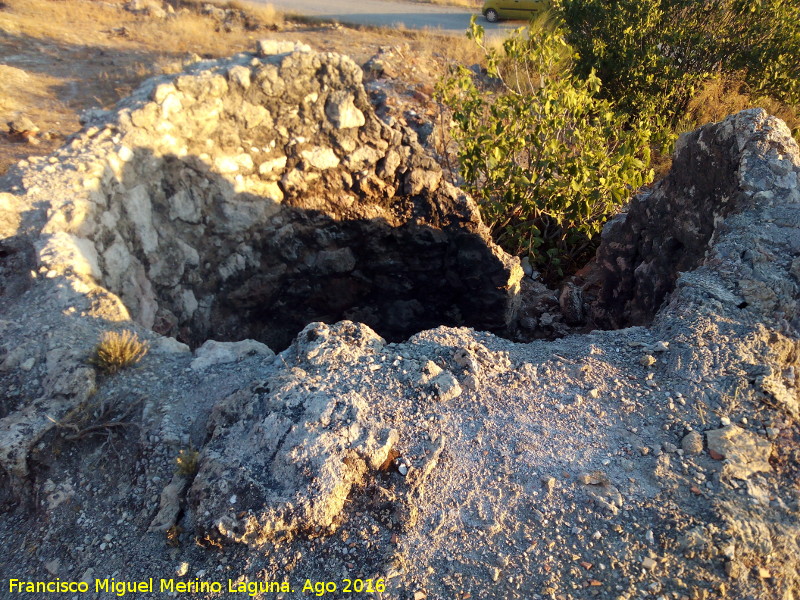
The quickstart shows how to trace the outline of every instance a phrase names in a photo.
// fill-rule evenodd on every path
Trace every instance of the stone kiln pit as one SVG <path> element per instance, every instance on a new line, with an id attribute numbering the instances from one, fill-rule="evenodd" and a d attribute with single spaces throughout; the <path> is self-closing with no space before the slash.
<path id="1" fill-rule="evenodd" d="M 163 231 L 153 262 L 142 250 L 140 279 L 120 284 L 111 278 L 111 288 L 120 291 L 128 307 L 138 306 L 137 316 L 160 334 L 172 336 L 195 347 L 210 338 L 225 341 L 249 338 L 261 340 L 275 350 L 283 350 L 303 327 L 311 321 L 334 322 L 345 319 L 366 323 L 389 341 L 403 339 L 420 330 L 441 325 L 467 325 L 503 333 L 507 314 L 504 266 L 481 235 L 439 222 L 430 214 L 418 224 L 413 218 L 430 207 L 409 196 L 393 198 L 392 219 L 343 217 L 321 210 L 309 210 L 300 206 L 276 206 L 270 199 L 249 194 L 236 194 L 225 179 L 214 175 L 199 162 L 171 157 L 163 162 L 161 180 L 147 189 L 146 196 L 153 199 L 153 217 Z M 177 198 L 215 207 L 206 218 L 194 223 L 172 218 Z M 274 213 L 243 237 L 230 227 L 238 218 L 251 219 L 252 214 L 240 215 L 247 210 L 257 213 Z M 239 214 L 227 212 L 228 206 L 236 206 Z M 127 206 L 131 199 L 122 197 Z"/>
<path id="2" fill-rule="evenodd" d="M 345 56 L 315 53 L 303 45 L 264 41 L 256 53 L 243 53 L 230 59 L 197 63 L 178 75 L 151 79 L 113 111 L 98 111 L 86 117 L 87 129 L 56 155 L 65 170 L 50 173 L 75 195 L 56 193 L 37 247 L 42 268 L 51 273 L 78 276 L 117 295 L 138 324 L 196 347 L 208 339 L 231 341 L 254 338 L 281 352 L 309 322 L 350 320 L 366 324 L 390 342 L 439 325 L 468 326 L 520 340 L 560 337 L 570 332 L 648 324 L 676 286 L 678 275 L 701 265 L 721 219 L 740 208 L 750 191 L 763 192 L 759 172 L 746 181 L 735 177 L 743 152 L 715 129 L 702 129 L 683 138 L 672 174 L 648 193 L 634 198 L 628 212 L 606 226 L 596 262 L 585 281 L 568 282 L 559 295 L 524 278 L 518 261 L 493 244 L 472 199 L 445 181 L 440 168 L 418 143 L 416 133 L 390 116 L 379 119 L 362 83 L 362 70 Z M 743 290 L 742 309 L 764 294 L 759 286 Z M 792 307 L 777 307 L 786 316 Z"/>
<path id="3" fill-rule="evenodd" d="M 195 346 L 210 338 L 224 341 L 255 338 L 281 351 L 308 322 L 349 319 L 365 323 L 391 341 L 440 324 L 465 325 L 502 334 L 514 320 L 522 271 L 517 262 L 492 243 L 472 200 L 443 180 L 441 170 L 419 145 L 415 134 L 402 124 L 378 120 L 361 83 L 361 70 L 345 56 L 317 54 L 300 45 L 263 42 L 258 55 L 242 54 L 230 60 L 200 63 L 185 74 L 150 81 L 112 114 L 92 115 L 97 125 L 89 130 L 94 148 L 114 143 L 98 173 L 96 158 L 84 149 L 82 155 L 94 161 L 85 168 L 97 178 L 87 177 L 88 199 L 72 211 L 74 222 L 64 242 L 77 246 L 89 264 L 89 272 L 105 287 L 120 296 L 135 320 L 147 327 Z"/>

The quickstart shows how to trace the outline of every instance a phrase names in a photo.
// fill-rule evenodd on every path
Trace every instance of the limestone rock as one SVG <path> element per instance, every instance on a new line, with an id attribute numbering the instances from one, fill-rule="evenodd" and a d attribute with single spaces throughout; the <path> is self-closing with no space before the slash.
<path id="1" fill-rule="evenodd" d="M 12 498 L 23 498 L 29 491 L 28 481 L 29 469 L 28 461 L 32 449 L 42 437 L 54 427 L 56 422 L 61 419 L 75 407 L 87 402 L 96 389 L 96 374 L 94 369 L 86 366 L 85 357 L 79 349 L 57 345 L 47 352 L 45 362 L 45 375 L 42 382 L 43 393 L 42 397 L 1 418 L 0 423 L 0 480 L 5 479 Z M 0 500 L 5 495 L 0 493 Z"/>
<path id="2" fill-rule="evenodd" d="M 613 485 L 605 472 L 599 471 L 592 471 L 581 475 L 579 481 L 586 486 L 585 489 L 598 505 L 615 515 L 623 505 L 623 498 L 617 487 Z"/>
<path id="3" fill-rule="evenodd" d="M 355 106 L 353 96 L 345 91 L 342 91 L 331 94 L 325 109 L 325 113 L 336 128 L 341 129 L 360 127 L 366 124 L 366 120 L 362 111 Z"/>
<path id="4" fill-rule="evenodd" d="M 287 157 L 283 156 L 268 160 L 261 163 L 258 168 L 259 174 L 265 177 L 278 173 L 278 174 L 283 170 L 287 163 Z"/>
<path id="5" fill-rule="evenodd" d="M 258 41 L 258 51 L 260 55 L 265 57 L 275 55 L 292 53 L 293 52 L 310 52 L 310 47 L 307 45 L 295 42 L 266 39 Z"/>
<path id="6" fill-rule="evenodd" d="M 0 193 L 0 237 L 5 239 L 14 237 L 17 233 L 21 221 L 20 214 L 22 211 L 22 203 L 16 196 L 6 193 Z"/>
<path id="7" fill-rule="evenodd" d="M 301 152 L 301 156 L 311 167 L 322 170 L 338 167 L 340 161 L 335 152 L 329 148 L 316 148 L 311 150 L 306 150 Z"/>
<path id="8" fill-rule="evenodd" d="M 396 58 L 392 48 L 387 47 L 381 48 L 378 53 L 370 58 L 362 67 L 366 75 L 373 78 L 394 78 L 398 76 L 398 71 L 392 63 Z"/>
<path id="9" fill-rule="evenodd" d="M 342 321 L 331 326 L 320 322 L 310 323 L 298 334 L 290 348 L 291 352 L 303 362 L 316 367 L 324 365 L 334 359 L 347 363 L 358 360 L 362 352 L 371 355 L 377 352 L 385 346 L 386 341 L 364 324 L 347 321 Z"/>
<path id="10" fill-rule="evenodd" d="M 228 72 L 228 77 L 231 82 L 235 83 L 245 90 L 249 88 L 251 84 L 251 73 L 250 69 L 242 65 L 233 65 Z"/>
<path id="11" fill-rule="evenodd" d="M 443 371 L 437 364 L 429 360 L 423 365 L 419 380 L 419 385 L 425 385 L 441 375 Z"/>
<path id="12" fill-rule="evenodd" d="M 187 354 L 191 352 L 189 346 L 178 341 L 174 338 L 166 337 L 160 337 L 152 343 L 151 342 L 150 352 L 154 354 Z"/>
<path id="13" fill-rule="evenodd" d="M 29 118 L 23 115 L 21 115 L 7 123 L 9 133 L 13 135 L 18 135 L 28 133 L 37 133 L 40 129 Z"/>
<path id="14" fill-rule="evenodd" d="M 726 460 L 723 471 L 727 476 L 742 479 L 746 479 L 751 475 L 758 472 L 770 472 L 772 468 L 768 461 L 772 451 L 772 444 L 768 441 L 735 425 L 730 425 L 720 429 L 707 431 L 706 435 L 709 451 L 714 453 Z"/>
<path id="15" fill-rule="evenodd" d="M 592 310 L 594 319 L 599 325 L 616 327 L 648 323 L 677 282 L 679 273 L 689 272 L 712 259 L 705 254 L 708 244 L 727 215 L 751 207 L 800 198 L 799 166 L 783 158 L 796 153 L 796 147 L 783 124 L 760 109 L 751 109 L 731 116 L 721 123 L 708 125 L 680 137 L 670 174 L 648 191 L 634 197 L 627 212 L 606 223 L 597 255 L 599 296 Z M 762 312 L 781 310 L 793 318 L 798 314 L 798 303 L 791 299 L 792 292 L 779 275 L 761 269 L 757 271 L 744 270 L 738 279 L 739 297 L 729 288 L 713 292 L 724 302 L 743 305 L 753 304 Z"/>
<path id="16" fill-rule="evenodd" d="M 236 361 L 248 355 L 259 355 L 269 359 L 274 358 L 274 352 L 265 344 L 249 339 L 238 342 L 220 342 L 213 340 L 208 340 L 199 348 L 195 352 L 195 358 L 191 364 L 191 369 L 199 371 L 205 369 L 213 365 Z"/>
<path id="17" fill-rule="evenodd" d="M 399 437 L 396 430 L 383 427 L 372 419 L 369 405 L 356 393 L 332 394 L 310 388 L 304 383 L 304 370 L 297 368 L 271 384 L 268 392 L 239 391 L 215 407 L 210 422 L 211 441 L 204 447 L 198 474 L 188 494 L 189 501 L 198 516 L 200 529 L 214 535 L 252 545 L 259 545 L 303 531 L 327 531 L 332 528 L 352 487 L 363 484 L 368 476 L 384 463 Z M 319 338 L 301 333 L 292 351 L 300 367 L 307 365 L 312 368 L 320 350 Z M 235 508 L 227 502 L 232 492 L 238 497 Z M 354 348 L 360 347 L 362 338 L 353 340 Z M 322 352 L 328 361 L 333 354 Z M 337 357 L 348 351 L 340 348 Z"/>
<path id="18" fill-rule="evenodd" d="M 63 232 L 52 234 L 48 239 L 43 241 L 39 254 L 43 262 L 47 264 L 49 268 L 57 273 L 74 275 L 81 278 L 90 278 L 98 281 L 102 276 L 98 261 L 96 247 L 88 240 Z"/>
<path id="19" fill-rule="evenodd" d="M 438 395 L 439 400 L 446 402 L 459 396 L 462 392 L 461 387 L 455 377 L 450 372 L 443 372 L 435 378 L 431 382 Z"/>
<path id="20" fill-rule="evenodd" d="M 569 281 L 562 289 L 559 296 L 559 305 L 566 322 L 571 325 L 578 325 L 584 323 L 585 319 L 585 309 L 582 291 L 580 287 Z"/>
<path id="21" fill-rule="evenodd" d="M 757 385 L 766 393 L 780 406 L 790 414 L 796 417 L 800 416 L 800 393 L 798 393 L 798 383 L 795 377 L 787 377 L 781 370 L 770 367 L 765 374 L 757 378 Z M 793 347 L 800 345 L 797 341 L 781 340 L 777 337 L 774 344 L 776 349 L 782 356 L 786 362 L 790 362 L 797 351 Z M 794 366 L 789 368 L 793 370 Z"/>
<path id="22" fill-rule="evenodd" d="M 689 455 L 696 455 L 701 453 L 703 449 L 703 435 L 696 431 L 691 431 L 682 438 L 681 445 L 684 452 Z"/>
<path id="23" fill-rule="evenodd" d="M 175 474 L 170 482 L 164 489 L 161 494 L 160 499 L 159 511 L 148 528 L 148 532 L 153 532 L 164 533 L 174 525 L 181 510 L 181 498 L 188 482 L 186 477 L 179 474 Z"/>

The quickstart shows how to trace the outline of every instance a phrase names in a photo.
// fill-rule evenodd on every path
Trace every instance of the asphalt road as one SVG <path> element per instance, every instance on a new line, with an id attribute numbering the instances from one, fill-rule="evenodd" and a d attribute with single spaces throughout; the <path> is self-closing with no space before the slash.
<path id="1" fill-rule="evenodd" d="M 413 29 L 431 29 L 455 35 L 462 35 L 469 25 L 470 17 L 477 13 L 467 9 L 412 2 L 396 2 L 384 0 L 260 0 L 273 5 L 282 12 L 302 15 L 337 21 L 344 24 L 367 25 L 392 27 L 402 26 Z M 518 22 L 512 23 L 490 24 L 484 18 L 479 16 L 479 23 L 485 28 L 487 35 L 493 37 L 523 24 Z"/>

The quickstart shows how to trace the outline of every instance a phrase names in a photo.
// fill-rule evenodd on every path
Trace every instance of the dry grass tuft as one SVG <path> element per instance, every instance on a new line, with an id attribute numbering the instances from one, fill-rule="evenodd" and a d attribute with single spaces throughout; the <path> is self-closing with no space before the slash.
<path id="1" fill-rule="evenodd" d="M 437 52 L 433 52 L 434 56 L 441 56 L 447 64 L 454 64 L 468 66 L 477 64 L 484 68 L 486 64 L 485 54 L 477 45 L 474 41 L 468 39 L 464 36 L 459 36 L 452 39 L 448 38 L 443 39 L 440 35 L 435 48 Z"/>
<path id="2" fill-rule="evenodd" d="M 96 347 L 91 362 L 104 372 L 110 374 L 115 373 L 140 361 L 147 353 L 149 349 L 149 344 L 139 339 L 137 334 L 129 330 L 125 330 L 121 332 L 109 331 L 103 333 L 100 343 Z"/>
<path id="3" fill-rule="evenodd" d="M 468 66 L 477 64 L 484 68 L 486 62 L 484 53 L 476 43 L 465 36 L 455 36 L 443 35 L 435 30 L 406 30 L 402 33 L 408 41 L 406 47 L 411 53 L 408 57 L 408 64 L 418 61 L 425 63 L 430 67 L 431 73 L 439 77 L 444 76 L 452 65 L 461 65 Z M 403 46 L 395 45 L 394 52 L 403 52 Z"/>
<path id="4" fill-rule="evenodd" d="M 769 97 L 756 97 L 749 92 L 747 84 L 735 77 L 718 76 L 706 82 L 690 102 L 682 129 L 690 129 L 707 123 L 720 121 L 729 115 L 745 109 L 759 107 L 765 110 L 770 114 L 782 119 L 792 131 L 795 138 L 800 140 L 800 107 L 788 105 Z"/>
<path id="5" fill-rule="evenodd" d="M 216 32 L 217 24 L 210 16 L 192 13 L 182 13 L 177 18 L 162 22 L 151 20 L 142 22 L 131 28 L 131 39 L 146 46 L 157 47 L 158 39 L 169 39 L 173 55 L 177 54 L 184 55 L 190 53 L 207 56 L 222 56 L 230 47 L 227 40 Z"/>

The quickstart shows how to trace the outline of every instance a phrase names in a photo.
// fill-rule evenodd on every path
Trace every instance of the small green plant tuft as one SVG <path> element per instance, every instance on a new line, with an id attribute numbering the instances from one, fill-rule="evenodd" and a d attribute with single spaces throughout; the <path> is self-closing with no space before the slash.
<path id="1" fill-rule="evenodd" d="M 199 452 L 192 448 L 180 450 L 178 456 L 176 457 L 177 471 L 179 474 L 189 477 L 196 475 L 199 467 Z"/>
<path id="2" fill-rule="evenodd" d="M 165 532 L 167 543 L 167 545 L 174 548 L 180 546 L 180 536 L 183 532 L 183 529 L 177 525 L 173 525 Z"/>
<path id="3" fill-rule="evenodd" d="M 125 330 L 121 332 L 107 331 L 102 334 L 100 343 L 96 346 L 93 357 L 89 360 L 102 371 L 110 374 L 115 373 L 140 361 L 146 354 L 149 349 L 148 343 L 139 339 L 137 334 L 129 330 Z"/>

